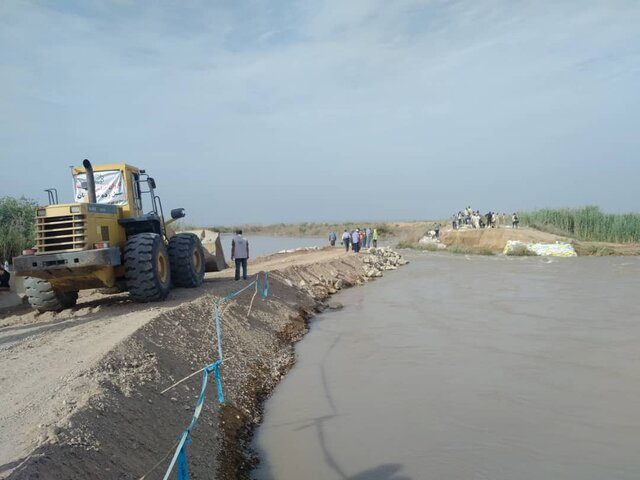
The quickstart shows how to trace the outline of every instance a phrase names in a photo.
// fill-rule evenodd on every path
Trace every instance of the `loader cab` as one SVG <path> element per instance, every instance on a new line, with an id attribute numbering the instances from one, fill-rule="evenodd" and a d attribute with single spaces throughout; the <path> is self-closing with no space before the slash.
<path id="1" fill-rule="evenodd" d="M 117 207 L 120 212 L 118 223 L 125 229 L 127 237 L 146 232 L 152 232 L 166 237 L 166 228 L 161 199 L 155 192 L 156 184 L 154 179 L 148 175 L 146 171 L 126 164 L 109 164 L 92 167 L 95 196 L 95 203 Z M 73 172 L 75 201 L 91 203 L 90 189 L 90 180 L 87 176 L 87 163 L 82 167 L 74 167 Z M 172 219 L 176 214 L 172 211 Z M 184 213 L 176 215 L 184 216 Z"/>
<path id="2" fill-rule="evenodd" d="M 120 218 L 134 218 L 144 214 L 142 196 L 143 190 L 140 185 L 141 179 L 141 172 L 138 168 L 125 164 L 108 164 L 93 167 L 96 203 L 103 205 L 114 205 L 120 210 Z M 72 169 L 74 193 L 74 200 L 79 203 L 90 203 L 89 185 L 85 166 L 79 166 Z"/>

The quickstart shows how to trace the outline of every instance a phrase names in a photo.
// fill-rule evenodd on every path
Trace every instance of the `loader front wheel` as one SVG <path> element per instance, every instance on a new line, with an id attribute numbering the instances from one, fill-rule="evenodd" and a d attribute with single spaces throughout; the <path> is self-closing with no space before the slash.
<path id="1" fill-rule="evenodd" d="M 161 236 L 153 233 L 141 233 L 130 237 L 127 241 L 125 248 L 124 261 L 126 286 L 131 298 L 138 302 L 147 302 L 163 300 L 168 295 L 171 284 L 171 276 L 169 260 L 167 249 Z"/>
<path id="2" fill-rule="evenodd" d="M 49 311 L 59 312 L 64 309 L 73 307 L 76 303 L 78 298 L 78 291 L 66 292 L 61 292 L 55 289 L 48 281 L 33 277 L 27 277 L 24 282 L 25 290 L 30 305 L 41 313 Z"/>
<path id="3" fill-rule="evenodd" d="M 174 285 L 178 287 L 191 288 L 199 286 L 203 283 L 204 279 L 205 268 L 204 249 L 197 235 L 189 233 L 179 233 L 171 238 L 169 242 L 168 250 L 171 268 L 171 273 Z"/>

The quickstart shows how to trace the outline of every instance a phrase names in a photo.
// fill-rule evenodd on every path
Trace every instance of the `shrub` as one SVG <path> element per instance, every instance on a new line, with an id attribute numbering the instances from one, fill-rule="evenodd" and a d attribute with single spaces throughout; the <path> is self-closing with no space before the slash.
<path id="1" fill-rule="evenodd" d="M 472 254 L 473 250 L 469 247 L 462 245 L 452 245 L 447 249 L 450 253 L 457 254 Z"/>
<path id="2" fill-rule="evenodd" d="M 512 248 L 506 252 L 507 257 L 508 256 L 535 256 L 535 253 L 529 250 L 526 246 L 527 245 L 517 245 Z"/>
<path id="3" fill-rule="evenodd" d="M 19 199 L 8 197 L 2 197 L 0 200 L 0 261 L 6 260 L 11 261 L 12 257 L 20 255 L 23 249 L 32 247 L 35 243 L 35 209 L 38 204 L 34 201 L 23 197 Z"/>

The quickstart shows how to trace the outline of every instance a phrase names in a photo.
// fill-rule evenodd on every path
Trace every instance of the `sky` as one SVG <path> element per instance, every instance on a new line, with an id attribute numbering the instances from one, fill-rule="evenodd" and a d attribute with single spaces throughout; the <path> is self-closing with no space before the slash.
<path id="1" fill-rule="evenodd" d="M 640 2 L 616 0 L 503 0 L 328 0 L 306 1 L 251 0 L 215 1 L 56 0 L 46 1 L 0 0 L 0 195 L 25 196 L 46 204 L 45 188 L 57 187 L 62 201 L 73 201 L 69 167 L 89 158 L 94 164 L 124 162 L 143 168 L 154 177 L 165 208 L 185 207 L 189 223 L 200 225 L 259 223 L 408 220 L 443 218 L 469 205 L 484 212 L 598 205 L 606 212 L 640 211 Z"/>

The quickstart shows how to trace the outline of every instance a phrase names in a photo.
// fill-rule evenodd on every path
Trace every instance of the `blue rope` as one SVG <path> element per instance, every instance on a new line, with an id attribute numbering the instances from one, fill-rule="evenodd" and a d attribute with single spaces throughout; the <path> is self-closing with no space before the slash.
<path id="1" fill-rule="evenodd" d="M 186 456 L 186 444 L 191 442 L 189 438 L 187 440 L 181 449 L 178 457 L 177 470 L 178 474 L 178 478 L 181 479 L 188 480 L 189 477 Z"/>
<path id="2" fill-rule="evenodd" d="M 189 426 L 183 431 L 169 466 L 164 476 L 163 480 L 167 480 L 177 462 L 177 474 L 178 480 L 188 480 L 189 476 L 186 452 L 186 445 L 191 442 L 190 434 L 197 422 L 200 416 L 203 407 L 209 374 L 213 372 L 216 383 L 218 400 L 219 404 L 224 404 L 225 400 L 223 390 L 221 377 L 219 368 L 223 360 L 222 335 L 219 310 L 219 305 L 224 302 L 234 298 L 251 287 L 255 285 L 259 291 L 262 299 L 266 299 L 268 295 L 268 272 L 264 273 L 264 284 L 259 280 L 259 273 L 254 280 L 240 290 L 232 293 L 219 300 L 214 302 L 214 313 L 218 355 L 218 360 L 208 365 L 203 369 L 203 373 L 201 389 Z"/>
<path id="3" fill-rule="evenodd" d="M 269 289 L 268 280 L 269 272 L 265 272 L 264 279 L 264 288 L 262 285 L 258 276 L 256 276 L 256 280 L 255 281 L 260 292 L 262 298 L 265 299 L 267 298 Z"/>
<path id="4" fill-rule="evenodd" d="M 164 476 L 163 480 L 168 480 L 170 474 L 174 466 L 178 461 L 178 480 L 188 480 L 188 470 L 186 460 L 186 451 L 185 446 L 190 441 L 189 436 L 196 424 L 201 413 L 204 402 L 207 385 L 207 381 L 210 368 L 213 368 L 214 364 L 212 364 L 203 370 L 201 390 L 190 424 L 183 432 L 171 462 Z"/>
<path id="5" fill-rule="evenodd" d="M 218 302 L 214 302 L 214 313 L 215 323 L 217 342 L 218 352 L 218 356 L 219 360 L 223 360 L 222 342 L 222 338 L 220 321 L 219 312 Z"/>

